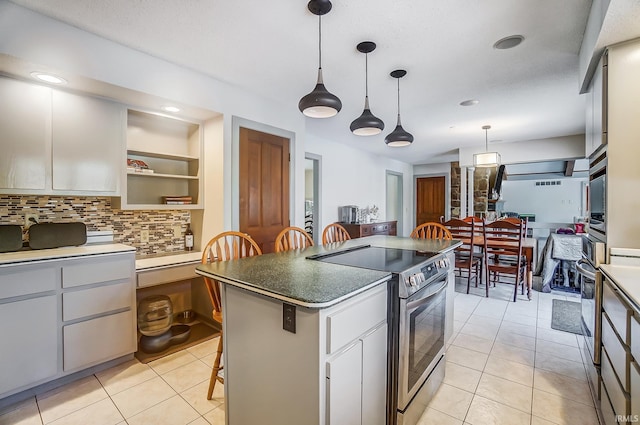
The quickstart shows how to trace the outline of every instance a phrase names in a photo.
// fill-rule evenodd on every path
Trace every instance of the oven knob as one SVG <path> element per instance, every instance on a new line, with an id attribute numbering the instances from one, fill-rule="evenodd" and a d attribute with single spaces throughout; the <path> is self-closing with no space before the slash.
<path id="1" fill-rule="evenodd" d="M 415 276 L 410 276 L 409 278 L 409 282 L 410 286 L 415 286 L 413 287 L 417 286 L 417 283 L 415 281 Z"/>

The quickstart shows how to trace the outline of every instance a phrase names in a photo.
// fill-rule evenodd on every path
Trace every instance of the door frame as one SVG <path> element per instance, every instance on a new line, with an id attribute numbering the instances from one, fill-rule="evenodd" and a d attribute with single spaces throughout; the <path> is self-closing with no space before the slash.
<path id="1" fill-rule="evenodd" d="M 225 207 L 225 230 L 239 230 L 239 190 L 240 128 L 245 128 L 289 139 L 289 150 L 290 154 L 289 167 L 289 215 L 291 223 L 295 222 L 295 182 L 296 178 L 295 169 L 295 160 L 296 156 L 295 145 L 295 133 L 287 130 L 282 129 L 236 116 L 232 116 L 231 121 L 232 133 L 231 137 L 230 162 L 231 166 L 229 171 L 224 171 L 225 181 L 228 177 L 231 182 L 230 189 L 225 185 L 225 194 L 224 198 L 230 207 Z"/>
<path id="2" fill-rule="evenodd" d="M 416 202 L 417 190 L 417 180 L 420 178 L 441 177 L 445 177 L 445 220 L 449 220 L 451 217 L 451 172 L 450 171 L 446 172 L 443 172 L 414 175 L 413 186 L 413 192 L 412 196 L 413 204 L 412 218 L 413 222 L 413 228 L 417 227 L 416 226 L 417 216 L 417 206 Z"/>
<path id="3" fill-rule="evenodd" d="M 313 226 L 313 237 L 315 245 L 321 244 L 322 239 L 321 235 L 323 228 L 321 221 L 321 203 L 322 195 L 321 197 L 322 183 L 322 156 L 308 152 L 305 152 L 305 160 L 310 160 L 314 161 L 313 178 L 314 201 L 313 212 L 314 217 Z"/>
<path id="4" fill-rule="evenodd" d="M 396 189 L 399 195 L 398 197 L 400 202 L 400 213 L 397 220 L 397 227 L 399 235 L 404 235 L 404 192 L 404 176 L 402 172 L 395 171 L 387 169 L 385 172 L 385 209 L 387 212 L 387 217 L 389 212 L 388 197 L 389 186 L 387 185 L 388 181 L 387 179 L 390 174 L 398 178 L 397 182 L 398 182 Z"/>

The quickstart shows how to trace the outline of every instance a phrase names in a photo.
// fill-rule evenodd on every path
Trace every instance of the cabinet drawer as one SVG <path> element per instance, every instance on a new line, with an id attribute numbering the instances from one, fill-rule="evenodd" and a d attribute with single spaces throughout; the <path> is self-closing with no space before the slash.
<path id="1" fill-rule="evenodd" d="M 603 348 L 601 359 L 601 371 L 603 383 L 612 405 L 615 415 L 625 415 L 627 410 L 627 399 L 625 393 L 617 379 L 613 368 L 611 364 L 611 361 L 607 354 L 606 347 Z"/>
<path id="2" fill-rule="evenodd" d="M 613 410 L 612 406 L 606 391 L 602 391 L 602 397 L 600 401 L 600 404 L 603 417 L 604 420 L 603 425 L 619 425 L 616 419 L 616 415 Z"/>
<path id="3" fill-rule="evenodd" d="M 0 299 L 32 294 L 54 290 L 56 289 L 56 273 L 59 268 L 51 267 L 33 270 L 36 266 L 32 266 L 26 267 L 20 267 L 1 269 L 0 280 Z"/>
<path id="4" fill-rule="evenodd" d="M 631 353 L 635 360 L 640 364 L 640 324 L 638 321 L 638 316 L 634 315 L 631 320 L 631 339 L 630 343 Z"/>
<path id="5" fill-rule="evenodd" d="M 386 285 L 383 285 L 386 290 L 379 290 L 370 296 L 357 303 L 331 314 L 327 318 L 327 353 L 331 353 L 351 342 L 367 331 L 385 320 L 387 315 L 387 298 Z"/>
<path id="6" fill-rule="evenodd" d="M 608 279 L 605 279 L 605 283 L 603 286 L 603 307 L 616 331 L 620 336 L 623 342 L 628 345 L 630 341 L 628 333 L 629 329 L 629 321 L 632 312 L 620 298 L 617 293 L 617 289 L 612 286 Z"/>
<path id="7" fill-rule="evenodd" d="M 635 361 L 630 364 L 630 399 L 631 407 L 630 411 L 632 415 L 635 414 L 640 414 L 640 365 Z"/>
<path id="8" fill-rule="evenodd" d="M 622 345 L 615 332 L 612 328 L 606 314 L 603 314 L 602 327 L 602 344 L 606 349 L 612 365 L 618 378 L 623 385 L 623 388 L 626 384 L 626 368 L 628 356 L 624 346 Z"/>
<path id="9" fill-rule="evenodd" d="M 200 262 L 183 265 L 163 268 L 140 272 L 137 273 L 137 287 L 144 287 L 162 284 L 165 283 L 182 281 L 198 277 L 198 276 L 195 272 L 196 267 Z"/>
<path id="10" fill-rule="evenodd" d="M 69 325 L 63 327 L 63 356 L 64 371 L 66 372 L 101 363 L 136 351 L 135 323 L 132 310 L 124 312 Z"/>
<path id="11" fill-rule="evenodd" d="M 63 266 L 62 275 L 62 284 L 63 288 L 73 287 L 95 283 L 127 279 L 131 278 L 134 268 L 134 259 L 133 255 L 119 256 L 115 256 L 85 260 L 79 260 L 67 265 Z"/>
<path id="12" fill-rule="evenodd" d="M 115 284 L 77 291 L 65 293 L 63 295 L 63 320 L 68 321 L 87 316 L 94 315 L 125 308 L 131 308 L 133 296 L 131 282 L 122 282 L 124 283 Z"/>
<path id="13" fill-rule="evenodd" d="M 372 233 L 377 234 L 387 234 L 388 232 L 388 228 L 389 228 L 388 224 L 378 224 L 380 225 L 376 225 L 372 226 Z"/>

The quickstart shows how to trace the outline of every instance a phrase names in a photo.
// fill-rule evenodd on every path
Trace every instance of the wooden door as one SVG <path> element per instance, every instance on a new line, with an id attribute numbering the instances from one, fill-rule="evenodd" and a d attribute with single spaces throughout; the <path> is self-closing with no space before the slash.
<path id="1" fill-rule="evenodd" d="M 239 180 L 240 184 L 239 215 L 240 231 L 249 234 L 259 245 L 263 253 L 273 252 L 275 239 L 277 235 L 281 230 L 289 225 L 289 139 L 240 127 L 240 155 Z"/>
<path id="2" fill-rule="evenodd" d="M 445 176 L 439 176 L 437 177 L 426 177 L 417 179 L 416 188 L 416 226 L 426 222 L 440 222 L 440 218 L 445 216 Z"/>

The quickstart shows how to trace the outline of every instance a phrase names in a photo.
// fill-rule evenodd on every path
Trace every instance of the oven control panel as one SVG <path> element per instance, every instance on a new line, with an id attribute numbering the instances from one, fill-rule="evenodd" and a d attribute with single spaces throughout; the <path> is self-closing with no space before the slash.
<path id="1" fill-rule="evenodd" d="M 419 271 L 413 270 L 405 274 L 404 279 L 405 284 L 409 287 L 418 288 L 423 286 L 434 278 L 434 277 L 448 272 L 450 262 L 448 258 L 444 257 L 428 263 L 419 268 Z"/>

